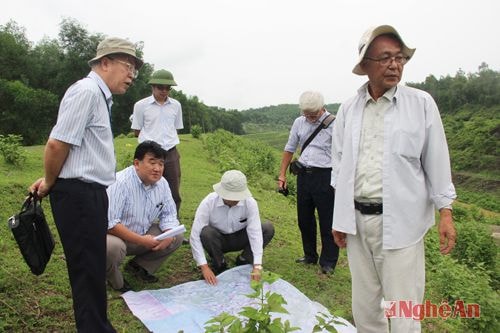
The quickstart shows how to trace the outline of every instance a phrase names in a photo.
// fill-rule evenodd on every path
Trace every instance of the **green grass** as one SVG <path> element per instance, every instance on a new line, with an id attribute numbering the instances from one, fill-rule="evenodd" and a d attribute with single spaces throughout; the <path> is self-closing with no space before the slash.
<path id="1" fill-rule="evenodd" d="M 71 295 L 62 248 L 51 215 L 48 200 L 43 200 L 43 207 L 56 240 L 55 250 L 44 274 L 38 277 L 32 275 L 23 260 L 11 233 L 4 223 L 0 230 L 0 312 L 0 332 L 74 332 Z M 258 202 L 262 219 L 272 221 L 276 230 L 275 236 L 264 252 L 264 268 L 273 271 L 295 286 L 311 299 L 324 305 L 333 313 L 352 322 L 351 305 L 351 281 L 345 251 L 341 251 L 335 274 L 327 276 L 319 273 L 319 266 L 297 265 L 294 260 L 302 255 L 301 239 L 296 221 L 296 207 L 293 197 L 284 197 L 275 191 L 272 176 L 263 174 L 259 179 L 250 179 L 249 187 Z M 211 160 L 201 140 L 193 138 L 189 135 L 182 135 L 179 147 L 181 156 L 182 178 L 181 190 L 182 198 L 180 221 L 190 230 L 195 211 L 199 203 L 212 190 L 212 185 L 220 180 L 219 165 Z M 32 181 L 42 175 L 42 164 L 43 146 L 25 148 L 28 159 L 22 168 L 10 167 L 0 160 L 0 221 L 5 222 L 9 216 L 17 212 Z M 160 281 L 153 284 L 144 284 L 125 273 L 126 278 L 136 290 L 166 288 L 185 282 L 200 279 L 201 275 L 193 260 L 189 246 L 183 246 L 164 263 L 156 274 Z M 117 292 L 108 289 L 108 311 L 111 322 L 119 332 L 147 332 L 144 326 L 129 310 Z M 136 138 L 122 138 L 115 140 L 115 148 L 120 168 L 128 165 L 136 145 Z M 439 319 L 424 322 L 424 328 L 430 331 L 453 332 L 455 327 L 463 327 L 450 319 L 444 321 Z M 439 291 L 429 290 L 425 296 L 439 295 Z M 228 256 L 230 266 L 234 261 L 236 252 Z"/>

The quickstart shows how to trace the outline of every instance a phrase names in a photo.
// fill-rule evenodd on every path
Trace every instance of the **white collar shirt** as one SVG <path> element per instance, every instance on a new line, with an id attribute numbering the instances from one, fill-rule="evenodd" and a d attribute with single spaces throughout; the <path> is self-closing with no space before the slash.
<path id="1" fill-rule="evenodd" d="M 203 265 L 207 263 L 206 257 L 200 237 L 201 232 L 204 227 L 209 225 L 215 228 L 220 232 L 224 234 L 231 234 L 239 231 L 245 228 L 248 236 L 251 249 L 253 254 L 254 264 L 262 264 L 263 248 L 263 244 L 262 229 L 258 206 L 254 198 L 249 198 L 245 200 L 239 201 L 237 205 L 230 207 L 224 204 L 223 200 L 216 192 L 212 192 L 204 198 L 197 209 L 192 227 L 190 238 L 190 243 L 194 259 L 198 266 Z"/>
<path id="2" fill-rule="evenodd" d="M 113 138 L 110 121 L 110 110 L 112 103 L 112 94 L 106 84 L 98 74 L 91 71 L 86 78 L 81 79 L 68 88 L 60 104 L 57 121 L 50 134 L 51 138 L 70 144 L 70 150 L 59 174 L 59 178 L 76 179 L 91 183 L 98 183 L 105 186 L 111 185 L 115 180 L 116 159 L 115 161 Z"/>
<path id="3" fill-rule="evenodd" d="M 434 223 L 436 210 L 450 205 L 456 197 L 455 189 L 451 179 L 450 159 L 443 126 L 436 103 L 428 93 L 414 88 L 398 85 L 390 106 L 384 113 L 384 129 L 382 167 L 383 240 L 383 249 L 397 249 L 413 245 L 420 240 Z M 366 84 L 358 90 L 358 94 L 341 105 L 334 123 L 332 145 L 332 172 L 331 183 L 336 189 L 333 229 L 350 234 L 357 234 L 354 204 L 355 174 L 360 152 L 360 142 L 363 113 L 367 99 Z"/>
<path id="4" fill-rule="evenodd" d="M 391 102 L 397 87 L 393 87 L 376 101 L 371 97 L 369 93 L 366 93 L 366 102 L 363 116 L 359 149 L 359 157 L 356 168 L 355 184 L 354 195 L 355 199 L 361 202 L 382 202 L 382 166 L 383 154 L 384 132 L 384 112 L 391 106 Z"/>
<path id="5" fill-rule="evenodd" d="M 331 168 L 331 156 L 332 124 L 328 128 L 319 130 L 319 132 L 306 148 L 301 153 L 299 160 L 301 163 L 307 167 Z M 325 112 L 316 122 L 312 123 L 308 122 L 304 116 L 296 118 L 290 131 L 288 140 L 285 146 L 284 150 L 288 152 L 294 153 L 298 147 L 302 147 L 305 142 L 326 117 L 331 114 L 329 112 Z"/>
<path id="6" fill-rule="evenodd" d="M 176 146 L 180 141 L 176 130 L 183 128 L 182 109 L 181 104 L 170 96 L 164 104 L 159 104 L 152 95 L 135 103 L 134 108 L 131 129 L 140 131 L 138 139 L 139 143 L 149 140 L 154 141 L 161 145 L 163 149 L 168 150 Z"/>

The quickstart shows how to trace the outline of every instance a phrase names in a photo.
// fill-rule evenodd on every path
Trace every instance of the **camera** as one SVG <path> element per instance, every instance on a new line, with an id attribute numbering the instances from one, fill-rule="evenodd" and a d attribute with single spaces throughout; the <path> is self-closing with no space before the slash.
<path id="1" fill-rule="evenodd" d="M 288 188 L 280 188 L 278 189 L 278 193 L 279 193 L 285 196 L 285 197 L 289 195 L 289 191 Z"/>

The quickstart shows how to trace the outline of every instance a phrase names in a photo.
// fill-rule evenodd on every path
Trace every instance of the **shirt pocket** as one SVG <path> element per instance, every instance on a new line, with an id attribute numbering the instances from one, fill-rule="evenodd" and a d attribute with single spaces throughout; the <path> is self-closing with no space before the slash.
<path id="1" fill-rule="evenodd" d="M 417 132 L 399 131 L 395 133 L 395 141 L 394 145 L 395 153 L 406 159 L 411 160 L 419 160 L 421 156 L 422 148 L 422 140 Z"/>

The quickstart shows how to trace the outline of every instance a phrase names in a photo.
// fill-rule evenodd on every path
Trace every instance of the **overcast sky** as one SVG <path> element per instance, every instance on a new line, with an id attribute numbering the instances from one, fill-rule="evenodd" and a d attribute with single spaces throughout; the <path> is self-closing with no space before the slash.
<path id="1" fill-rule="evenodd" d="M 350 97 L 367 78 L 354 75 L 351 71 L 357 57 L 357 45 L 362 34 L 370 25 L 391 24 L 398 30 L 406 44 L 417 49 L 413 58 L 405 67 L 403 82 L 422 82 L 430 73 L 437 77 L 455 74 L 460 68 L 467 73 L 476 71 L 481 62 L 486 62 L 492 70 L 500 70 L 500 0 L 456 0 L 450 1 L 428 0 L 395 1 L 353 0 L 170 0 L 130 1 L 11 0 L 3 1 L 0 13 L 0 26 L 12 19 L 26 29 L 28 39 L 37 43 L 42 37 L 57 38 L 61 20 L 68 17 L 78 20 L 91 34 L 100 33 L 144 42 L 144 60 L 158 69 L 167 69 L 171 71 L 181 90 L 188 95 L 195 95 L 207 105 L 241 110 L 285 103 L 296 103 L 303 90 L 317 90 L 323 93 L 327 103 L 341 102 Z"/>

